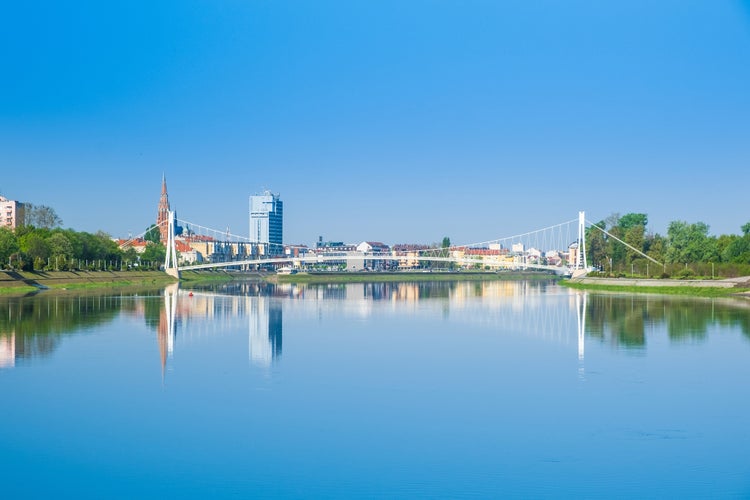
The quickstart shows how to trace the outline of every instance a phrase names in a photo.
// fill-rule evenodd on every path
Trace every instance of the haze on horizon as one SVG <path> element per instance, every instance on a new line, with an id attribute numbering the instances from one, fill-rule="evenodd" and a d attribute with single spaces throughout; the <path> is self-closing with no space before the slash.
<path id="1" fill-rule="evenodd" d="M 572 219 L 583 209 L 591 221 L 629 212 L 648 213 L 650 230 L 664 234 L 669 221 L 707 222 L 713 234 L 737 233 L 750 218 L 746 205 L 750 170 L 750 2 L 733 0 L 711 2 L 469 1 L 296 2 L 182 1 L 151 3 L 52 2 L 16 3 L 5 6 L 0 34 L 5 76 L 0 84 L 0 194 L 12 199 L 53 206 L 67 227 L 85 231 L 104 230 L 116 237 L 139 233 L 155 221 L 162 176 L 166 174 L 171 204 L 181 218 L 242 235 L 248 232 L 248 196 L 266 189 L 280 194 L 285 206 L 285 242 L 311 244 L 319 237 L 341 241 L 434 242 L 447 235 L 456 244 L 510 236 Z"/>

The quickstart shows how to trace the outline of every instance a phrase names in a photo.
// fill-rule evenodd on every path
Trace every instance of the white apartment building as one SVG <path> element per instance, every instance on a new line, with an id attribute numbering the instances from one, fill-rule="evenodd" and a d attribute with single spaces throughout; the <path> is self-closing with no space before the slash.
<path id="1" fill-rule="evenodd" d="M 25 215 L 24 204 L 20 202 L 8 199 L 0 195 L 0 227 L 5 227 L 13 229 L 23 224 Z"/>

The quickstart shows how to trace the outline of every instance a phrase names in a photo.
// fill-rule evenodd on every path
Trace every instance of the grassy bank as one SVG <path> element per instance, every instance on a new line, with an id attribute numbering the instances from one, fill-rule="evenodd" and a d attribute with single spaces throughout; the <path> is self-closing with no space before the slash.
<path id="1" fill-rule="evenodd" d="M 154 271 L 100 271 L 62 272 L 22 272 L 0 271 L 0 294 L 8 295 L 23 294 L 45 290 L 79 290 L 150 286 L 159 285 L 159 286 L 174 282 L 174 279 L 162 272 Z"/>
<path id="2" fill-rule="evenodd" d="M 22 295 L 42 291 L 67 291 L 123 288 L 128 287 L 162 287 L 176 281 L 162 271 L 99 271 L 61 272 L 18 272 L 0 271 L 0 295 Z M 245 273 L 236 273 L 221 271 L 187 271 L 181 273 L 180 282 L 189 285 L 205 283 L 223 283 L 239 279 L 261 279 L 261 275 L 249 275 Z"/>
<path id="3" fill-rule="evenodd" d="M 401 282 L 455 281 L 483 281 L 506 280 L 545 280 L 556 279 L 553 275 L 545 273 L 521 272 L 517 273 L 461 272 L 366 272 L 360 273 L 346 272 L 338 273 L 301 273 L 290 275 L 270 275 L 265 279 L 281 283 L 346 283 Z"/>
<path id="4" fill-rule="evenodd" d="M 742 295 L 746 295 L 750 293 L 750 289 L 746 288 L 732 287 L 723 288 L 719 287 L 683 286 L 644 286 L 622 285 L 583 283 L 567 280 L 561 280 L 560 284 L 567 287 L 580 290 L 612 292 L 623 293 L 641 293 L 674 295 L 689 296 L 712 297 L 728 297 Z"/>

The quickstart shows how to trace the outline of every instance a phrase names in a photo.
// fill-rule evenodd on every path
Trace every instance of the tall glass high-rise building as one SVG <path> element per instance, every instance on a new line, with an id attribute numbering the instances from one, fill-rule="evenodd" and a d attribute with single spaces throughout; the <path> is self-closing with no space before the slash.
<path id="1" fill-rule="evenodd" d="M 250 197 L 250 239 L 257 242 L 266 244 L 268 255 L 281 254 L 283 251 L 283 204 L 278 195 L 265 190 L 263 194 L 254 195 Z"/>

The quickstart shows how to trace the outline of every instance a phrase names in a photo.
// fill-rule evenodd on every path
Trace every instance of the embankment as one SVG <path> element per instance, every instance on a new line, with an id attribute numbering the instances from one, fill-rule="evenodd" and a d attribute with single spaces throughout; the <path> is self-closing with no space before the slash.
<path id="1" fill-rule="evenodd" d="M 588 277 L 565 280 L 561 283 L 572 288 L 606 291 L 643 293 L 659 293 L 681 295 L 696 295 L 709 296 L 750 295 L 750 276 L 716 280 L 692 280 L 658 279 L 606 278 Z"/>
<path id="2" fill-rule="evenodd" d="M 175 280 L 162 272 L 156 271 L 72 271 L 68 272 L 58 271 L 52 272 L 0 271 L 0 293 L 12 294 L 17 293 L 25 293 L 42 290 L 77 289 L 150 285 L 159 284 L 166 284 Z"/>

